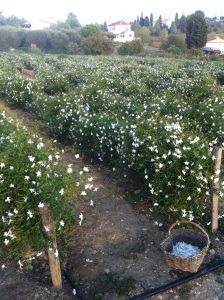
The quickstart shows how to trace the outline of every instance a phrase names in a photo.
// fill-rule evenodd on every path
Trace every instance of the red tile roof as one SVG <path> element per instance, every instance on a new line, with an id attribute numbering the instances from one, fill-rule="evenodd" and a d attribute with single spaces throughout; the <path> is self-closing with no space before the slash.
<path id="1" fill-rule="evenodd" d="M 123 25 L 129 25 L 131 24 L 124 22 L 120 21 L 116 21 L 118 22 L 115 22 L 109 25 L 110 26 Z"/>

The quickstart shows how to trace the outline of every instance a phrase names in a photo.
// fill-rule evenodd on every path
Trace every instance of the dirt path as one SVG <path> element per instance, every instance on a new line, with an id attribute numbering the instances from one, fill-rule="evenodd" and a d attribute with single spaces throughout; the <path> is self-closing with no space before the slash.
<path id="1" fill-rule="evenodd" d="M 185 274 L 175 271 L 170 271 L 165 263 L 164 256 L 160 248 L 160 243 L 164 240 L 167 230 L 163 227 L 157 226 L 152 218 L 140 214 L 125 200 L 124 191 L 118 188 L 109 171 L 98 171 L 96 167 L 89 165 L 94 185 L 99 189 L 80 203 L 79 210 L 84 216 L 83 224 L 75 229 L 74 246 L 68 256 L 68 260 L 70 267 L 70 275 L 79 285 L 85 300 L 119 300 L 128 299 L 128 295 L 134 295 L 177 279 Z M 21 271 L 18 278 L 18 272 L 13 271 L 13 266 L 5 271 L 0 271 L 0 294 L 4 296 L 6 300 L 11 299 L 73 299 L 70 291 L 66 285 L 64 290 L 57 294 L 50 286 L 49 280 L 40 279 L 44 273 L 49 276 L 46 265 L 44 272 L 37 269 L 39 275 L 35 276 L 34 271 Z M 214 273 L 179 288 L 151 298 L 155 300 L 171 300 L 175 299 L 192 300 L 207 300 L 224 299 L 223 285 L 224 281 L 224 275 Z M 0 101 L 0 109 L 4 109 L 10 115 L 21 120 L 29 127 L 35 123 L 33 116 L 18 109 L 12 109 Z M 224 255 L 221 240 L 214 242 L 215 253 L 207 255 L 205 262 L 207 262 Z M 71 148 L 66 148 L 63 159 L 67 162 L 75 163 Z M 11 290 L 18 290 L 17 295 L 11 294 Z M 91 199 L 94 206 L 89 205 Z"/>

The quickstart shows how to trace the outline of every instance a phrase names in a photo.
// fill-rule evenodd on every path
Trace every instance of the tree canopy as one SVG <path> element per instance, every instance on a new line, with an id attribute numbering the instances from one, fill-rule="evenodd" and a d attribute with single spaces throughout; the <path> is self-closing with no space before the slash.
<path id="1" fill-rule="evenodd" d="M 99 26 L 95 24 L 90 24 L 83 26 L 80 31 L 81 36 L 85 38 L 89 37 L 99 32 L 100 30 Z"/>
<path id="2" fill-rule="evenodd" d="M 76 16 L 73 12 L 70 12 L 67 17 L 66 22 L 70 27 L 70 28 L 74 29 L 79 27 L 81 26 Z"/>
<path id="3" fill-rule="evenodd" d="M 9 25 L 9 26 L 18 27 L 22 26 L 23 24 L 27 22 L 24 18 L 19 18 L 13 15 L 9 16 L 10 17 L 5 17 L 2 12 L 1 10 L 0 12 L 0 26 Z"/>
<path id="4" fill-rule="evenodd" d="M 204 15 L 205 14 L 201 11 L 196 11 L 195 13 L 190 15 L 187 19 L 186 28 L 186 43 L 188 48 L 200 48 L 204 46 L 206 44 L 207 40 L 207 24 Z"/>

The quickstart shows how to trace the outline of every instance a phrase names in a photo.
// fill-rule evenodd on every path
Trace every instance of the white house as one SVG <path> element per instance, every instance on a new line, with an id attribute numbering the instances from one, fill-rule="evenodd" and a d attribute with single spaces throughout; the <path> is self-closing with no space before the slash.
<path id="1" fill-rule="evenodd" d="M 135 37 L 134 36 L 134 31 L 131 30 L 131 25 L 125 22 L 117 21 L 119 22 L 115 22 L 107 26 L 108 28 L 108 32 L 114 33 L 116 37 L 115 37 L 114 41 L 121 42 L 133 41 Z"/>
<path id="2" fill-rule="evenodd" d="M 204 49 L 211 49 L 212 51 L 216 50 L 220 50 L 221 54 L 224 54 L 224 40 L 217 37 L 218 38 L 216 38 L 212 40 L 207 42 Z"/>

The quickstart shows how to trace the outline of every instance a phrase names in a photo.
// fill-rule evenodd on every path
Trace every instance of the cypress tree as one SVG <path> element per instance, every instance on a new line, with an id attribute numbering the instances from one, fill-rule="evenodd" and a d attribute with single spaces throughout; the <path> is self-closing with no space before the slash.
<path id="1" fill-rule="evenodd" d="M 162 16 L 160 15 L 158 20 L 160 27 L 161 29 L 162 27 Z"/>
<path id="2" fill-rule="evenodd" d="M 139 16 L 137 16 L 137 19 L 136 24 L 138 28 L 140 24 Z"/>
<path id="3" fill-rule="evenodd" d="M 170 28 L 170 33 L 173 34 L 177 33 L 177 30 L 176 23 L 177 22 L 173 21 Z"/>
<path id="4" fill-rule="evenodd" d="M 144 25 L 144 20 L 143 13 L 141 13 L 140 22 L 139 20 L 139 24 L 142 28 Z"/>
<path id="5" fill-rule="evenodd" d="M 151 12 L 150 17 L 150 26 L 153 27 L 153 14 Z"/>
<path id="6" fill-rule="evenodd" d="M 207 24 L 205 19 L 200 10 L 200 13 L 195 13 L 191 15 L 187 18 L 186 31 L 186 43 L 188 48 L 200 48 L 204 46 L 206 44 L 207 40 Z"/>
<path id="7" fill-rule="evenodd" d="M 175 16 L 175 22 L 174 20 L 176 27 L 177 29 L 179 24 L 178 25 L 179 22 L 178 17 L 178 13 L 176 13 Z"/>
<path id="8" fill-rule="evenodd" d="M 178 21 L 178 26 L 177 28 L 180 32 L 185 33 L 186 31 L 186 24 L 187 20 L 186 16 L 182 15 L 180 19 Z"/>
<path id="9" fill-rule="evenodd" d="M 150 21 L 148 16 L 146 16 L 144 20 L 144 26 L 146 27 L 150 27 Z"/>

